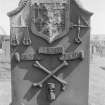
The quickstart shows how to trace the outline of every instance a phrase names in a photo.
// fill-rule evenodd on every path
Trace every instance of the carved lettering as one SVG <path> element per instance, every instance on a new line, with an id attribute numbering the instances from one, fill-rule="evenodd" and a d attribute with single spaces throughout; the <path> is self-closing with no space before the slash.
<path id="1" fill-rule="evenodd" d="M 37 61 L 35 60 L 39 61 L 41 59 L 33 54 L 21 54 L 21 61 Z"/>
<path id="2" fill-rule="evenodd" d="M 43 47 L 39 48 L 39 51 L 37 51 L 41 54 L 62 54 L 63 52 L 63 47 Z"/>
<path id="3" fill-rule="evenodd" d="M 84 57 L 84 52 L 82 51 L 78 52 L 70 53 L 64 53 L 60 58 L 60 60 L 64 61 L 68 61 L 78 59 L 83 59 Z"/>

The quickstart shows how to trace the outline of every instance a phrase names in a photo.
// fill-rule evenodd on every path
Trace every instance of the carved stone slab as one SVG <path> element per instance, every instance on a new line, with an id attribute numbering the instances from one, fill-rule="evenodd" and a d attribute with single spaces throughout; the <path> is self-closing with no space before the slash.
<path id="1" fill-rule="evenodd" d="M 78 5 L 77 0 L 21 0 L 17 9 L 9 13 L 11 30 L 12 28 L 11 34 L 11 56 L 11 70 L 12 82 L 11 80 L 12 86 L 12 105 L 88 105 L 89 75 L 89 33 L 90 17 L 92 14 L 84 9 Z M 79 51 L 82 49 L 84 51 Z M 52 85 L 55 84 L 55 88 L 54 85 Z"/>

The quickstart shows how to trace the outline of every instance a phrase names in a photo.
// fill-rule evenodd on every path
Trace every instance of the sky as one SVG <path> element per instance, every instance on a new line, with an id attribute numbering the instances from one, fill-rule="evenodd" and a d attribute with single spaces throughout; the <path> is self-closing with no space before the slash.
<path id="1" fill-rule="evenodd" d="M 87 10 L 89 10 L 89 11 L 94 13 L 94 14 L 91 18 L 91 34 L 105 34 L 105 0 L 79 0 L 84 8 Z M 6 16 L 7 12 L 8 12 L 16 8 L 18 4 L 19 0 L 0 0 L 0 34 L 5 34 L 9 35 L 10 34 L 9 29 L 9 19 L 7 15 Z"/>

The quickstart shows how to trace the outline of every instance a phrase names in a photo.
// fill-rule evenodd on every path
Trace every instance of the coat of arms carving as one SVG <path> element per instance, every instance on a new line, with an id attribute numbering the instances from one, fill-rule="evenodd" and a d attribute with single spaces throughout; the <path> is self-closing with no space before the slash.
<path id="1" fill-rule="evenodd" d="M 49 42 L 50 43 L 51 43 L 55 40 L 60 38 L 65 35 L 66 35 L 67 31 L 68 33 L 69 27 L 69 20 L 71 20 L 67 17 L 69 17 L 69 6 L 70 8 L 69 2 L 68 0 L 62 1 L 64 0 L 58 0 L 56 3 L 56 0 L 49 0 L 48 2 L 44 2 L 44 0 L 41 1 L 43 2 L 36 1 L 32 6 L 32 11 L 31 16 L 32 14 L 31 23 L 31 29 L 34 34 L 43 38 Z"/>

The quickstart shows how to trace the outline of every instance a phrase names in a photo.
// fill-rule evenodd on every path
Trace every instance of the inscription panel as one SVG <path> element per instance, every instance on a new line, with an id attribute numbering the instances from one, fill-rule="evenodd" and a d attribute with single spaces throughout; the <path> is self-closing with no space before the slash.
<path id="1" fill-rule="evenodd" d="M 40 54 L 62 54 L 64 51 L 63 47 L 40 47 L 38 51 Z"/>
<path id="2" fill-rule="evenodd" d="M 84 57 L 84 51 L 80 51 L 80 52 L 66 53 L 64 53 L 60 58 L 60 60 L 66 61 L 78 59 L 83 59 Z"/>

